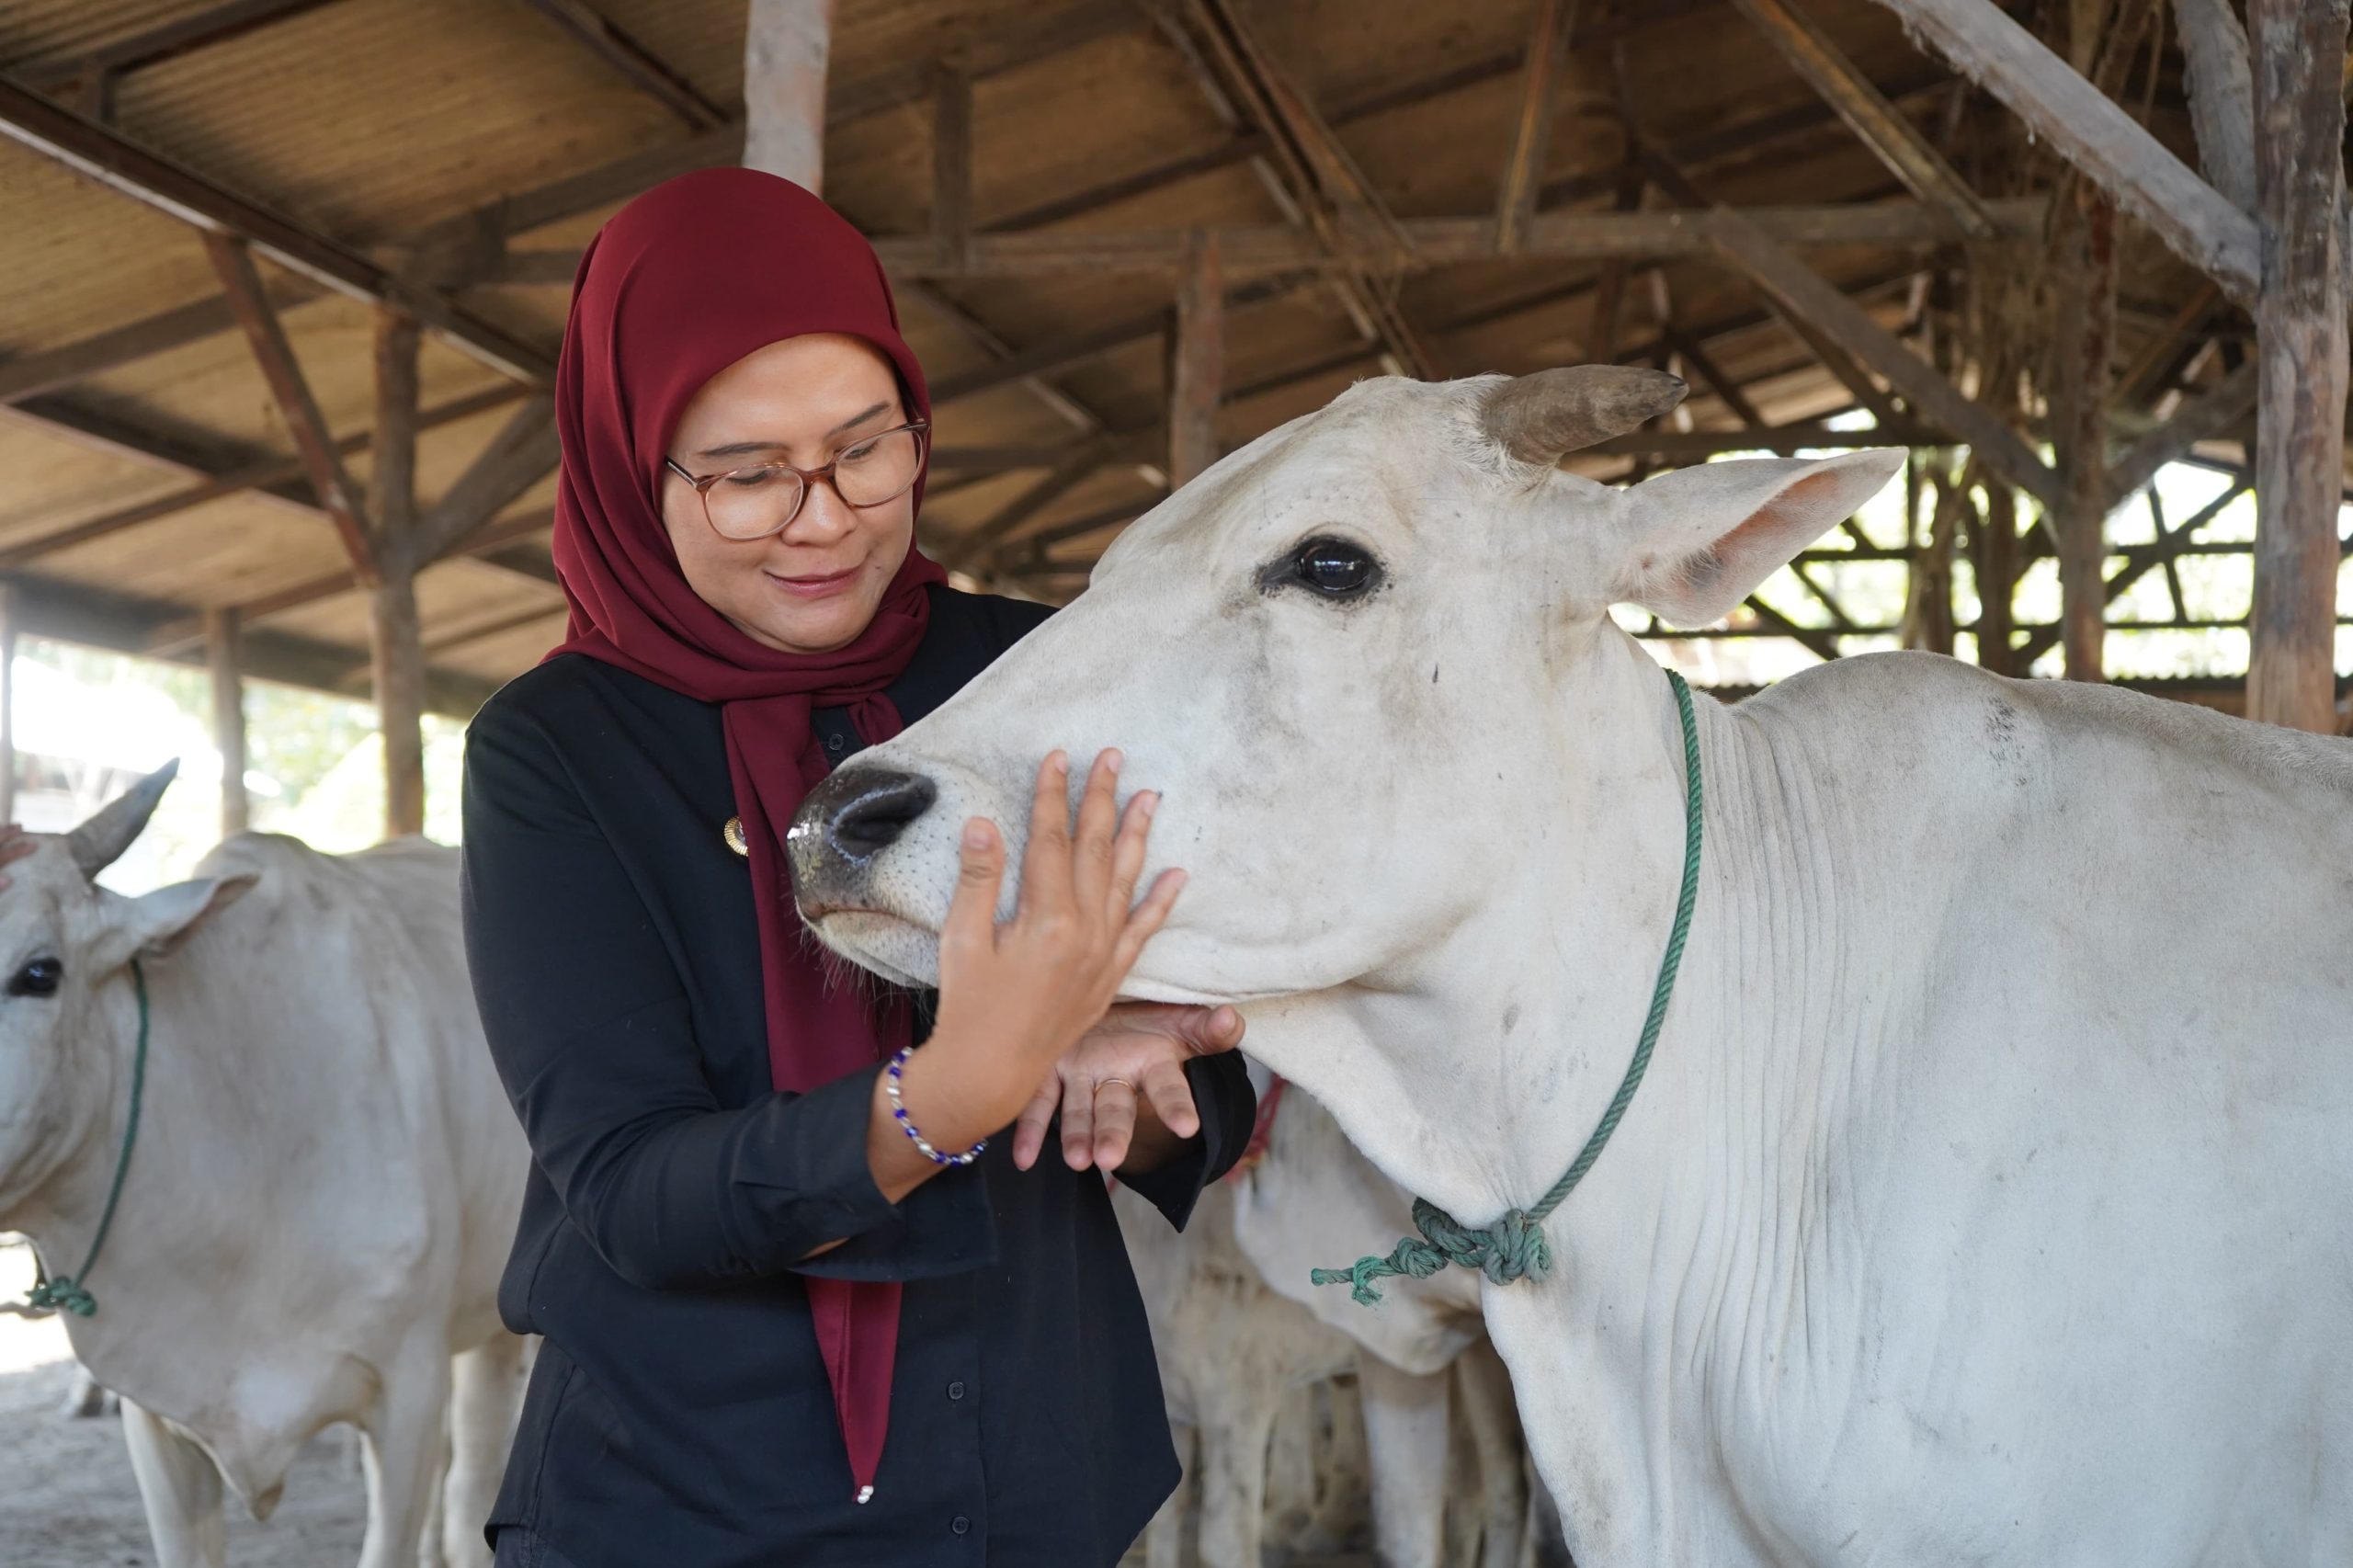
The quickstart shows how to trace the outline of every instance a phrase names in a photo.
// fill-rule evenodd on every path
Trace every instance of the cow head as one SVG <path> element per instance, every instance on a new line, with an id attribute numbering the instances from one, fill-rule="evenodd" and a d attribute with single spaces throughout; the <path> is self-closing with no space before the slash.
<path id="1" fill-rule="evenodd" d="M 1900 465 L 1900 453 L 1702 464 L 1617 490 L 1560 471 L 1558 459 L 1674 406 L 1683 383 L 1651 370 L 1589 367 L 1444 383 L 1373 380 L 1228 456 L 1124 532 L 1103 558 L 1086 592 L 933 715 L 843 768 L 808 799 L 792 829 L 792 860 L 802 909 L 826 943 L 860 963 L 904 982 L 934 978 L 937 932 L 955 883 L 959 826 L 970 815 L 995 819 L 1018 858 L 1029 785 L 1042 753 L 1125 749 L 1124 785 L 1165 792 L 1151 839 L 1154 864 L 1187 868 L 1188 888 L 1131 980 L 1131 994 L 1165 1000 L 1248 1000 L 1352 989 L 1406 995 L 1506 891 L 1534 876 L 1567 883 L 1594 873 L 1614 834 L 1609 809 L 1638 783 L 1680 794 L 1680 756 L 1663 675 L 1606 613 L 1623 601 L 1689 627 L 1721 619 L 1793 553 L 1881 488 Z M 1351 1121 L 1349 1096 L 1332 1094 L 1312 1061 L 1267 1055 Z M 1254 1013 L 1254 1050 L 1274 1040 Z"/>
<path id="2" fill-rule="evenodd" d="M 125 1094 L 136 1012 L 125 974 L 132 958 L 172 951 L 205 917 L 252 886 L 250 874 L 199 879 L 131 898 L 100 887 L 94 879 L 141 834 L 177 768 L 173 763 L 141 781 L 69 834 L 34 836 L 32 853 L 5 869 L 11 884 L 0 892 L 0 1221 L 6 1221 L 28 1196 L 109 1136 Z M 99 1149 L 101 1166 L 112 1151 Z"/>

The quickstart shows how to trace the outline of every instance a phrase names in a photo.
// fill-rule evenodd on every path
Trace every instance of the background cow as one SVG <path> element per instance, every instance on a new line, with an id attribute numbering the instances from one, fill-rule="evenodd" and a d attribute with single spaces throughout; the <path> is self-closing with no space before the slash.
<path id="1" fill-rule="evenodd" d="M 124 1401 L 125 1430 L 162 1568 L 217 1568 L 223 1561 L 222 1483 L 267 1518 L 297 1449 L 328 1423 L 349 1422 L 365 1433 L 370 1517 L 360 1568 L 486 1562 L 482 1534 L 514 1419 L 519 1344 L 497 1324 L 494 1290 L 515 1225 L 527 1152 L 482 1041 L 460 943 L 456 855 L 416 840 L 335 858 L 275 835 L 238 835 L 213 851 L 191 881 L 127 898 L 91 881 L 140 834 L 172 774 L 163 769 L 69 835 L 42 837 L 0 898 L 0 1227 L 32 1236 L 51 1271 L 82 1267 L 123 1141 L 139 1023 L 131 964 L 142 960 L 153 1011 L 142 1117 L 118 1212 L 86 1284 L 97 1311 L 64 1318 L 75 1356 Z"/>
<path id="2" fill-rule="evenodd" d="M 1844 658 L 1731 709 L 1696 702 L 1707 840 L 1688 945 L 1650 1074 L 1590 1176 L 1550 1222 L 1551 1272 L 1485 1287 L 1484 1312 L 1580 1563 L 2337 1564 L 2353 1548 L 2353 746 L 2092 685 L 2010 682 L 1930 654 Z M 1153 846 L 1193 880 L 1130 983 L 1140 998 L 1246 1004 L 1253 1052 L 1318 1096 L 1381 1169 L 1468 1225 L 1489 1225 L 1546 1191 L 1588 1139 L 1626 1071 L 1659 974 L 1686 851 L 1685 751 L 1667 677 L 1607 612 L 1630 602 L 1677 626 L 1711 622 L 1888 481 L 1901 454 L 1702 464 L 1616 492 L 1555 470 L 1558 457 L 1671 405 L 1673 379 L 1607 369 L 1439 384 L 1375 380 L 1230 455 L 1119 537 L 1085 595 L 937 712 L 835 775 L 795 827 L 796 868 L 836 949 L 893 977 L 929 979 L 967 815 L 1019 829 L 1039 755 L 1124 746 L 1130 787 L 1165 790 Z M 886 847 L 855 858 L 827 835 L 832 814 L 879 769 L 919 776 L 937 802 Z"/>

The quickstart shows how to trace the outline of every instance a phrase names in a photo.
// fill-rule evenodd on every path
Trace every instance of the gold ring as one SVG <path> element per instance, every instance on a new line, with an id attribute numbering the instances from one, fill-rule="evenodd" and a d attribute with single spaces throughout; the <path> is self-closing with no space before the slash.
<path id="1" fill-rule="evenodd" d="M 1098 1093 L 1104 1088 L 1115 1085 L 1128 1088 L 1132 1095 L 1135 1091 L 1135 1085 L 1123 1077 L 1113 1076 L 1097 1080 L 1096 1088 Z"/>

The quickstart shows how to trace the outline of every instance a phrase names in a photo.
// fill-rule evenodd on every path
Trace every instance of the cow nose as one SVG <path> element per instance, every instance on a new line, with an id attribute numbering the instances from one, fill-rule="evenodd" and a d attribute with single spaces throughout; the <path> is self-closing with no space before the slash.
<path id="1" fill-rule="evenodd" d="M 835 775 L 820 790 L 831 798 L 821 803 L 821 832 L 829 847 L 849 859 L 864 859 L 892 845 L 935 803 L 938 790 L 928 778 L 885 769 L 863 769 Z"/>

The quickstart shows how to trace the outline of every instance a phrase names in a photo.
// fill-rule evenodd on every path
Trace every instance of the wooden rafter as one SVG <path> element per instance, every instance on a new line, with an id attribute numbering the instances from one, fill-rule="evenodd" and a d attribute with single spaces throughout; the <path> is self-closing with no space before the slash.
<path id="1" fill-rule="evenodd" d="M 209 235 L 238 240 L 268 256 L 274 262 L 346 296 L 407 311 L 453 347 L 517 380 L 541 386 L 553 381 L 553 358 L 465 312 L 434 290 L 404 281 L 358 252 L 275 214 L 187 168 L 4 78 L 0 78 L 0 133 L 95 181 L 189 224 Z"/>
<path id="2" fill-rule="evenodd" d="M 2242 301 L 2255 298 L 2261 279 L 2261 247 L 2255 220 L 2209 185 L 2109 97 L 1989 0 L 1878 0 L 1959 69 L 2007 104 L 2041 138 L 2162 238 L 2174 251 Z"/>
<path id="3" fill-rule="evenodd" d="M 1976 194 L 1929 142 L 1861 72 L 1797 0 L 1733 0 L 1733 4 L 1900 180 L 1922 200 L 1945 210 L 1972 238 L 1989 238 L 1996 230 Z"/>
<path id="4" fill-rule="evenodd" d="M 1513 142 L 1499 183 L 1496 210 L 1497 249 L 1505 254 L 1514 254 L 1535 215 L 1556 108 L 1557 88 L 1563 74 L 1579 10 L 1579 0 L 1537 0 Z"/>
<path id="5" fill-rule="evenodd" d="M 21 73 L 21 79 L 42 91 L 51 91 L 100 75 L 110 77 L 167 62 L 198 50 L 230 40 L 262 27 L 321 8 L 335 0 L 232 0 L 115 40 L 104 45 Z"/>
<path id="6" fill-rule="evenodd" d="M 670 110 L 693 132 L 711 130 L 729 121 L 727 112 L 709 100 L 688 79 L 664 62 L 654 51 L 584 0 L 527 0 L 528 4 L 638 90 Z"/>
<path id="7" fill-rule="evenodd" d="M 335 443 L 243 241 L 208 230 L 203 238 L 227 299 L 289 430 L 319 505 L 333 523 L 357 574 L 372 579 L 379 566 L 375 540 L 360 494 L 342 465 Z"/>
<path id="8" fill-rule="evenodd" d="M 517 410 L 442 497 L 416 521 L 416 551 L 419 563 L 435 560 L 476 534 L 491 518 L 557 469 L 560 454 L 552 399 L 537 396 Z"/>

